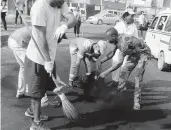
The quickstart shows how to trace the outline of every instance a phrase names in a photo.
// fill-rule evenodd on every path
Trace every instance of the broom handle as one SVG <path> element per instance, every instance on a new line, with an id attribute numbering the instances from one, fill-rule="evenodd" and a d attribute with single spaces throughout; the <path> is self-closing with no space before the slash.
<path id="1" fill-rule="evenodd" d="M 33 36 L 27 24 L 22 15 L 22 14 L 14 0 L 13 1 L 15 6 L 18 10 L 18 12 L 23 21 L 24 24 L 28 30 L 28 32 L 29 32 L 34 43 L 39 53 L 42 57 L 44 59 L 45 61 L 45 59 L 41 51 L 36 42 L 36 41 Z M 64 86 L 64 83 L 62 81 L 57 81 L 52 73 L 52 78 L 56 86 L 59 87 L 59 86 L 58 82 L 61 82 Z M 59 76 L 58 75 L 58 77 L 59 77 Z M 66 85 L 67 84 L 65 84 L 65 85 Z"/>

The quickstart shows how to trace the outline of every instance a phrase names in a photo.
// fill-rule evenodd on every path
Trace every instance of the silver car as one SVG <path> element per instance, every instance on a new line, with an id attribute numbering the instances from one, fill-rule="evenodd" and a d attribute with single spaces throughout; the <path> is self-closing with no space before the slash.
<path id="1" fill-rule="evenodd" d="M 87 22 L 91 24 L 99 24 L 97 25 L 106 24 L 116 24 L 118 21 L 119 23 L 120 17 L 115 14 L 105 13 L 101 13 L 96 15 L 95 15 L 88 18 Z"/>

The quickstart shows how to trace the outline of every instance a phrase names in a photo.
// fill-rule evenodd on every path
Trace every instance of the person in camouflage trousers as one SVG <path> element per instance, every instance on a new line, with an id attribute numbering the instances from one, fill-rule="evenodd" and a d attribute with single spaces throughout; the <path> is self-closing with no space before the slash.
<path id="1" fill-rule="evenodd" d="M 101 60 L 101 64 L 112 58 L 118 48 L 119 50 L 119 56 L 117 60 L 117 63 L 105 71 L 101 73 L 99 77 L 101 78 L 105 78 L 108 74 L 112 72 L 118 68 L 123 64 L 124 58 L 127 54 L 127 57 L 126 62 L 124 67 L 122 67 L 119 77 L 120 78 L 119 83 L 117 87 L 120 92 L 122 92 L 126 90 L 126 85 L 125 87 L 126 81 L 127 81 L 129 76 L 135 67 L 136 67 L 135 85 L 134 96 L 134 104 L 133 109 L 135 110 L 139 110 L 140 108 L 141 89 L 143 77 L 148 61 L 149 60 L 151 56 L 151 52 L 149 48 L 144 42 L 142 39 L 139 39 L 135 37 L 123 34 L 119 35 L 118 34 L 117 30 L 115 28 L 111 28 L 106 31 L 108 42 L 114 45 L 114 47 L 113 51 L 108 54 L 105 58 Z"/>

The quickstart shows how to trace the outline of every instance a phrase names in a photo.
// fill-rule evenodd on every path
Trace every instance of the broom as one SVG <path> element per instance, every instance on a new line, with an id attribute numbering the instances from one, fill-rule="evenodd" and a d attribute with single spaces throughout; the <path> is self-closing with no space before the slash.
<path id="1" fill-rule="evenodd" d="M 76 109 L 70 102 L 62 91 L 63 86 L 68 86 L 63 82 L 61 81 L 58 75 L 57 74 L 57 78 L 56 80 L 54 76 L 52 73 L 52 78 L 56 86 L 56 87 L 53 92 L 57 94 L 58 94 L 58 95 L 61 100 L 64 114 L 68 119 L 74 121 L 72 120 L 79 119 L 80 117 L 80 116 L 77 110 Z M 14 0 L 13 1 L 15 6 L 18 10 L 20 16 L 23 20 L 24 25 L 25 25 L 29 32 L 34 43 L 36 47 L 43 59 L 44 59 L 44 57 L 35 40 L 29 28 L 22 15 L 22 14 Z M 59 44 L 59 40 L 58 38 L 58 42 Z"/>

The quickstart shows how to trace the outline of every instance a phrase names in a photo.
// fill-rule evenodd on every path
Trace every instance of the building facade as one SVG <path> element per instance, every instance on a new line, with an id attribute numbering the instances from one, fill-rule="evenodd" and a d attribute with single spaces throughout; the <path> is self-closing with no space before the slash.
<path id="1" fill-rule="evenodd" d="M 25 7 L 24 14 L 29 14 L 29 12 L 31 8 L 31 7 L 36 0 L 23 0 L 25 3 Z M 8 13 L 14 13 L 14 10 L 15 6 L 13 0 L 8 0 Z"/>

